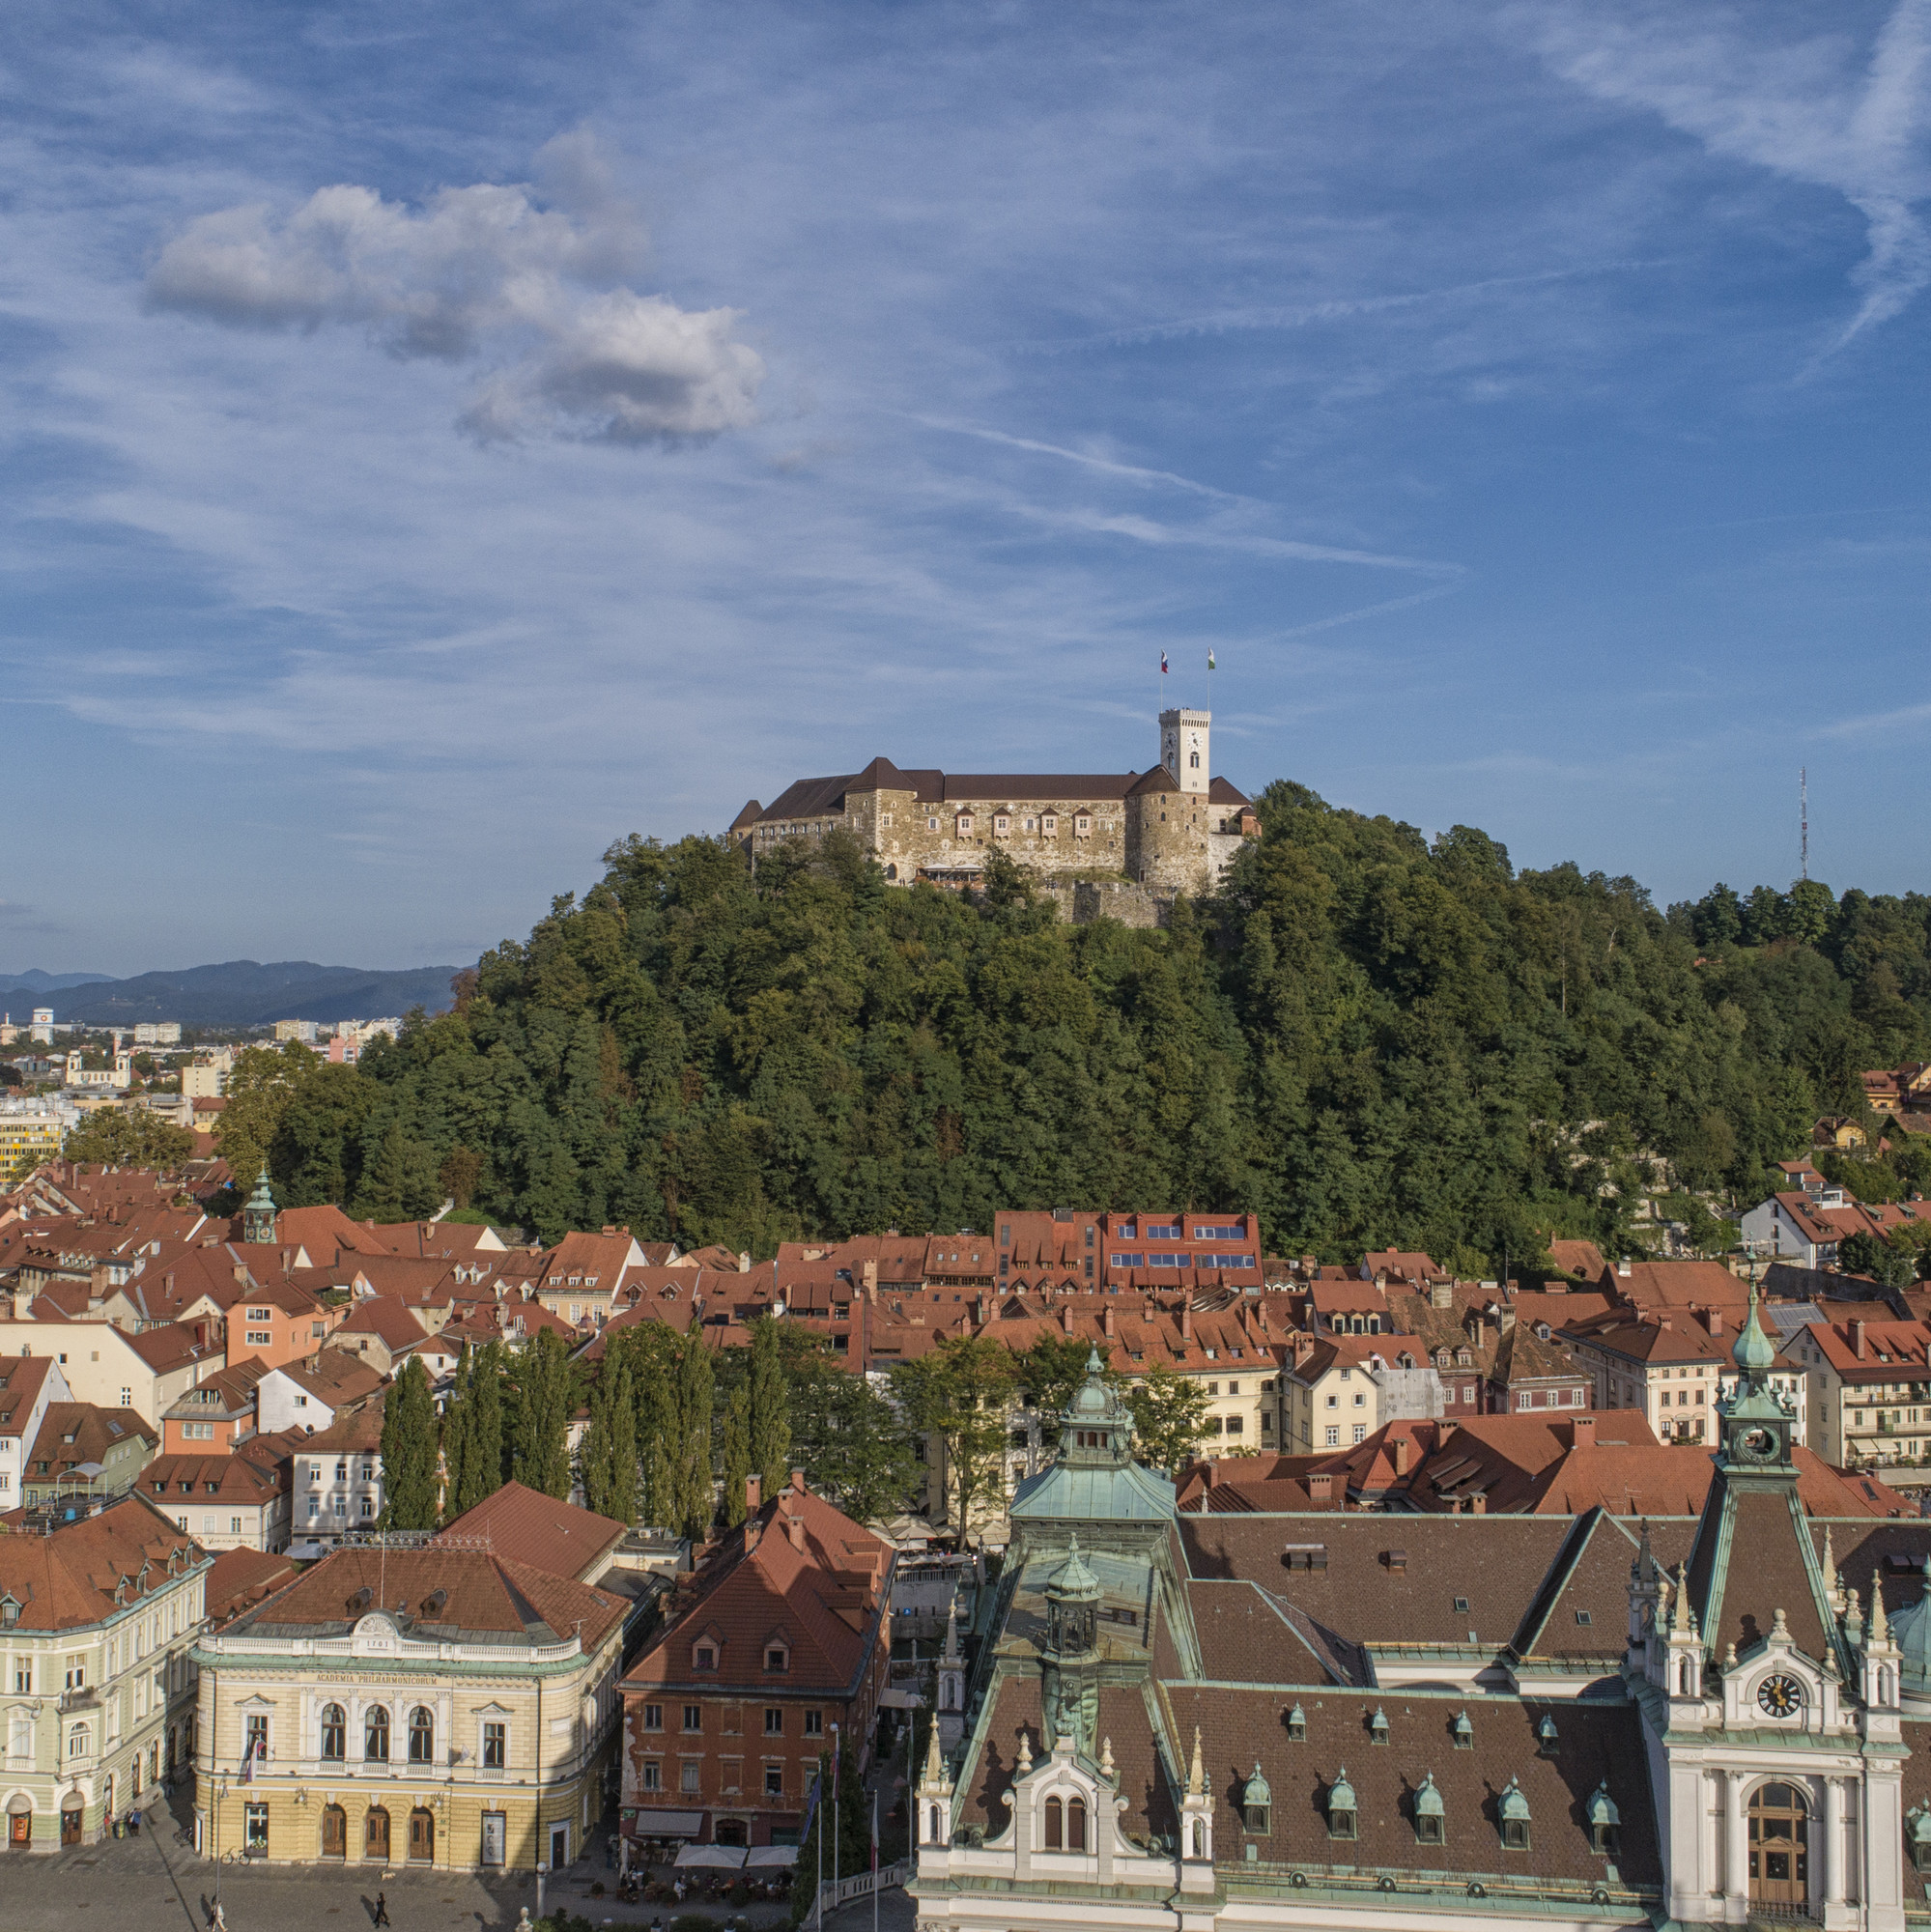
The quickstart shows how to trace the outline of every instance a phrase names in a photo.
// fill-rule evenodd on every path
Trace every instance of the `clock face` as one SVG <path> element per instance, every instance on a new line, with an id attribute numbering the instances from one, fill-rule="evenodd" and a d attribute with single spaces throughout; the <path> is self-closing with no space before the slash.
<path id="1" fill-rule="evenodd" d="M 1757 1689 L 1757 1702 L 1763 1711 L 1774 1718 L 1784 1719 L 1798 1715 L 1803 1703 L 1803 1687 L 1792 1677 L 1780 1673 L 1768 1677 Z"/>

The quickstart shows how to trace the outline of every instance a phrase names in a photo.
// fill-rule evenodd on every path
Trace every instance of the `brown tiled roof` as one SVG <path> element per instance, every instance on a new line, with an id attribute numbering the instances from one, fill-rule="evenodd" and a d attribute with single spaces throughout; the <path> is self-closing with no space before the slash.
<path id="1" fill-rule="evenodd" d="M 392 1354 L 404 1352 L 423 1343 L 426 1330 L 398 1297 L 376 1295 L 357 1300 L 352 1312 L 329 1338 L 329 1346 L 348 1353 L 352 1344 L 349 1338 L 364 1334 L 379 1338 Z"/>
<path id="2" fill-rule="evenodd" d="M 1703 1514 L 1690 1563 L 1689 1585 L 1705 1643 L 1720 1655 L 1731 1643 L 1743 1648 L 1770 1634 L 1775 1610 L 1784 1611 L 1793 1643 L 1804 1654 L 1820 1661 L 1827 1653 L 1826 1612 L 1819 1606 L 1804 1553 L 1807 1531 L 1793 1493 L 1740 1488 L 1734 1496 L 1734 1521 L 1718 1602 L 1711 1602 L 1717 1573 L 1718 1540 L 1729 1480 L 1718 1472 Z"/>
<path id="3" fill-rule="evenodd" d="M 24 1434 L 34 1406 L 52 1368 L 51 1357 L 24 1357 L 0 1362 L 0 1436 L 16 1436 Z"/>
<path id="4" fill-rule="evenodd" d="M 188 1562 L 203 1560 L 197 1545 L 138 1493 L 112 1505 L 96 1515 L 56 1528 L 50 1535 L 0 1535 L 0 1588 L 21 1605 L 18 1621 L 21 1630 L 61 1631 L 98 1622 L 112 1612 L 119 1578 L 137 1579 L 144 1561 L 151 1564 L 150 1580 L 178 1548 Z"/>
<path id="5" fill-rule="evenodd" d="M 270 1553 L 242 1547 L 216 1552 L 205 1585 L 205 1605 L 213 1629 L 220 1630 L 236 1616 L 298 1575 L 297 1567 L 285 1553 Z"/>
<path id="6" fill-rule="evenodd" d="M 1185 1517 L 1178 1525 L 1194 1577 L 1249 1577 L 1270 1590 L 1284 1590 L 1316 1624 L 1359 1642 L 1499 1647 L 1509 1642 L 1564 1543 L 1568 1522 L 1533 1518 L 1369 1516 L 1323 1516 L 1310 1524 L 1289 1519 L 1235 1516 Z M 1319 1543 L 1324 1546 L 1326 1568 L 1289 1570 L 1284 1548 L 1292 1543 Z M 1387 1561 L 1390 1551 L 1403 1552 L 1400 1568 Z"/>
<path id="7" fill-rule="evenodd" d="M 337 1451 L 364 1452 L 380 1448 L 383 1425 L 383 1406 L 377 1402 L 339 1414 L 329 1427 L 312 1435 L 305 1435 L 294 1445 L 294 1452 L 302 1454 Z"/>
<path id="8" fill-rule="evenodd" d="M 132 1437 L 151 1446 L 158 1440 L 156 1432 L 132 1409 L 109 1409 L 88 1403 L 51 1403 L 44 1411 L 41 1430 L 29 1453 L 29 1478 L 37 1463 L 48 1462 L 51 1475 L 71 1469 L 84 1462 L 103 1462 L 109 1453 Z"/>
<path id="9" fill-rule="evenodd" d="M 1657 1886 L 1661 1871 L 1639 1716 L 1633 1705 L 1556 1700 L 1496 1700 L 1415 1691 L 1329 1690 L 1296 1697 L 1267 1698 L 1234 1690 L 1170 1683 L 1162 1688 L 1176 1733 L 1170 1747 L 1188 1751 L 1197 1726 L 1214 1806 L 1217 1862 L 1237 1873 L 1248 1836 L 1236 1807 L 1257 1761 L 1271 1790 L 1270 1833 L 1256 1839 L 1262 1859 L 1427 1872 L 1504 1874 L 1591 1887 L 1604 1881 L 1605 1860 L 1592 1851 L 1584 1808 L 1597 1786 L 1605 1784 L 1621 1817 L 1621 1847 L 1613 1861 L 1625 1885 Z M 1529 1804 L 1531 1843 L 1526 1851 L 1504 1851 L 1497 1805 L 1511 1775 Z M 1326 1805 L 1330 1785 L 1344 1768 L 1357 1799 L 1358 1837 L 1351 1843 L 1328 1839 Z M 1430 1775 L 1444 1802 L 1444 1841 L 1439 1847 L 1416 1842 L 1412 1795 Z M 1475 1727 L 1474 1749 L 1455 1749 L 1452 1725 L 1465 1707 Z M 1296 1701 L 1307 1728 L 1304 1742 L 1290 1741 L 1285 1719 Z M 1546 1715 L 1553 1719 L 1558 1739 L 1546 1755 L 1537 1732 Z M 1377 1710 L 1387 1719 L 1387 1743 L 1374 1743 L 1369 1724 Z"/>
<path id="10" fill-rule="evenodd" d="M 1188 1602 L 1201 1652 L 1203 1677 L 1212 1681 L 1311 1685 L 1358 1681 L 1357 1655 L 1350 1645 L 1343 1656 L 1309 1624 L 1309 1620 L 1279 1592 L 1268 1594 L 1250 1580 L 1194 1580 L 1187 1585 Z"/>
<path id="11" fill-rule="evenodd" d="M 444 1534 L 454 1537 L 489 1536 L 494 1551 L 533 1567 L 579 1577 L 597 1565 L 626 1533 L 625 1525 L 511 1481 L 446 1525 Z"/>
<path id="12" fill-rule="evenodd" d="M 239 1454 L 213 1456 L 176 1452 L 156 1457 L 143 1467 L 137 1479 L 142 1492 L 153 1498 L 159 1508 L 195 1503 L 217 1502 L 228 1505 L 266 1505 L 281 1490 L 276 1475 Z"/>
<path id="13" fill-rule="evenodd" d="M 707 1686 L 762 1685 L 766 1639 L 781 1634 L 791 1650 L 785 1687 L 840 1691 L 853 1685 L 880 1639 L 894 1551 L 887 1545 L 814 1494 L 789 1488 L 763 1505 L 732 1550 L 729 1541 L 698 1578 L 696 1592 L 674 1623 L 639 1659 L 625 1681 L 630 1689 L 692 1683 L 692 1647 L 701 1633 L 714 1633 L 719 1641 L 716 1670 L 698 1681 Z"/>
<path id="14" fill-rule="evenodd" d="M 304 1392 L 318 1397 L 331 1407 L 368 1396 L 383 1385 L 383 1378 L 365 1362 L 340 1350 L 325 1349 L 302 1362 L 282 1365 L 279 1372 L 294 1380 Z"/>
<path id="15" fill-rule="evenodd" d="M 628 1606 L 625 1599 L 489 1552 L 460 1550 L 433 1546 L 417 1550 L 353 1548 L 336 1550 L 235 1623 L 234 1633 L 264 1636 L 346 1633 L 369 1608 L 404 1606 L 404 1634 L 427 1638 L 487 1635 L 491 1640 L 549 1644 L 571 1637 L 581 1621 L 583 1650 L 593 1650 L 622 1618 Z M 372 1593 L 367 1605 L 357 1600 L 364 1586 Z M 431 1601 L 437 1591 L 447 1593 L 440 1606 Z"/>

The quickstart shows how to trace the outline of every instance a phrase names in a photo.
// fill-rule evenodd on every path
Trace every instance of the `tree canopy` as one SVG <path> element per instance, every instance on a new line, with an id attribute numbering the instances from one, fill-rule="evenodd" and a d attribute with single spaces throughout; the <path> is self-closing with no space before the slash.
<path id="1" fill-rule="evenodd" d="M 977 895 L 891 887 L 847 834 L 762 859 L 754 875 L 723 839 L 620 840 L 584 895 L 562 895 L 525 941 L 501 944 L 459 980 L 457 1006 L 338 1067 L 284 1047 L 241 1056 L 221 1140 L 239 1174 L 266 1152 L 279 1201 L 344 1200 L 355 1212 L 416 1213 L 448 1193 L 552 1241 L 570 1228 L 626 1225 L 641 1237 L 772 1253 L 780 1238 L 987 1226 L 999 1208 L 1258 1208 L 1270 1247 L 1337 1261 L 1389 1243 L 1473 1272 L 1538 1256 L 1554 1234 L 1637 1253 L 1638 1155 L 1666 1157 L 1684 1187 L 1760 1199 L 1774 1162 L 1803 1148 L 1817 1114 L 1861 1112 L 1860 1069 L 1931 1055 L 1931 896 L 1720 887 L 1662 912 L 1638 883 L 1564 866 L 1519 873 L 1501 844 L 1465 826 L 1428 839 L 1412 826 L 1331 807 L 1302 786 L 1279 781 L 1258 802 L 1262 825 L 1214 898 L 1179 905 L 1164 930 L 1062 923 L 1055 903 L 1008 867 Z"/>

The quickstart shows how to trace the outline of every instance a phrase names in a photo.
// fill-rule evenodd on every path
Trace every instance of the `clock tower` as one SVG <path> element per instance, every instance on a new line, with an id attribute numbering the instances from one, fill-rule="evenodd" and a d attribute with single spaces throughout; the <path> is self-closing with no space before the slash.
<path id="1" fill-rule="evenodd" d="M 1751 1288 L 1748 1318 L 1731 1352 L 1742 1377 L 1730 1401 L 1719 1406 L 1720 1469 L 1731 1482 L 1744 1481 L 1753 1488 L 1794 1488 L 1798 1475 L 1791 1452 L 1795 1429 L 1794 1414 L 1769 1381 L 1777 1350 L 1761 1325 L 1755 1288 Z"/>

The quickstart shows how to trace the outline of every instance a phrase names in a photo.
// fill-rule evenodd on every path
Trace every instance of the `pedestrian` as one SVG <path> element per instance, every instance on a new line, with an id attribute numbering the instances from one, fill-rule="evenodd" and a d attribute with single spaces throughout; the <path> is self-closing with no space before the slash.
<path id="1" fill-rule="evenodd" d="M 387 1913 L 384 1894 L 379 1890 L 376 1902 L 376 1908 L 373 1923 L 375 1927 L 388 1927 L 391 1923 Z"/>
<path id="2" fill-rule="evenodd" d="M 211 1924 L 211 1932 L 227 1932 L 223 1909 L 218 1900 L 213 1906 Z"/>

